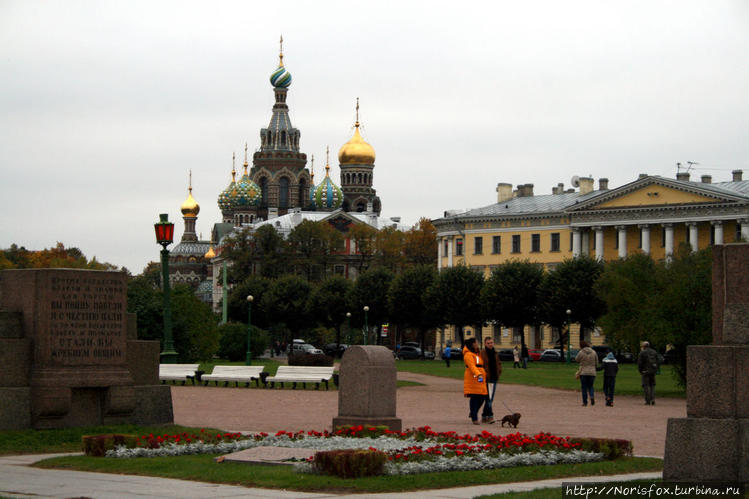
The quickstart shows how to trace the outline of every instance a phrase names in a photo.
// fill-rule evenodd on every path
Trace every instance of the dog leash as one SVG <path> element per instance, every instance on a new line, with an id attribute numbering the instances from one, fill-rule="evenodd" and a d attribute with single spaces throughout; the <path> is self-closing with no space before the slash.
<path id="1" fill-rule="evenodd" d="M 509 407 L 503 400 L 500 400 L 502 403 L 510 413 L 515 413 L 515 411 L 510 408 Z"/>

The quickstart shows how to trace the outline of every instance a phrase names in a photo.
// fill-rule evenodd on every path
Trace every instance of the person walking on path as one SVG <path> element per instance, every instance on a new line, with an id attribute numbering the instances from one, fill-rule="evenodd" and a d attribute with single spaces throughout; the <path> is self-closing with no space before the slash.
<path id="1" fill-rule="evenodd" d="M 482 411 L 482 423 L 494 424 L 494 422 L 492 406 L 497 384 L 502 371 L 502 365 L 499 356 L 494 347 L 494 341 L 493 337 L 486 337 L 484 340 L 484 348 L 480 351 L 481 362 L 485 369 L 487 375 L 486 380 L 488 393 Z"/>
<path id="2" fill-rule="evenodd" d="M 598 361 L 598 356 L 587 341 L 580 341 L 580 350 L 574 360 L 580 364 L 578 371 L 582 393 L 582 406 L 587 406 L 589 397 L 591 405 L 595 405 L 594 390 L 594 385 Z"/>
<path id="3" fill-rule="evenodd" d="M 641 347 L 641 351 L 638 356 L 638 369 L 641 375 L 641 379 L 645 400 L 645 405 L 655 405 L 654 396 L 655 398 L 655 376 L 659 368 L 658 354 L 654 349 L 650 348 L 649 342 L 644 341 Z"/>
<path id="4" fill-rule="evenodd" d="M 603 389 L 606 400 L 606 406 L 613 406 L 614 395 L 616 376 L 618 372 L 618 363 L 613 353 L 610 350 L 602 362 L 604 376 Z"/>
<path id="5" fill-rule="evenodd" d="M 479 347 L 476 338 L 475 337 L 465 340 L 463 351 L 463 358 L 466 368 L 464 374 L 464 396 L 469 398 L 469 416 L 474 425 L 480 424 L 478 420 L 478 412 L 487 397 L 487 386 L 485 381 L 486 375 L 479 351 Z"/>
<path id="6" fill-rule="evenodd" d="M 450 367 L 451 353 L 451 345 L 448 343 L 443 352 L 443 359 L 444 359 L 446 363 L 446 367 L 448 368 Z"/>
<path id="7" fill-rule="evenodd" d="M 528 345 L 523 344 L 521 349 L 522 365 L 523 369 L 527 369 L 527 365 L 529 357 L 529 352 L 527 346 Z"/>
<path id="8" fill-rule="evenodd" d="M 520 352 L 517 346 L 518 345 L 516 345 L 513 350 L 513 359 L 514 361 L 513 368 L 519 368 L 520 366 Z"/>

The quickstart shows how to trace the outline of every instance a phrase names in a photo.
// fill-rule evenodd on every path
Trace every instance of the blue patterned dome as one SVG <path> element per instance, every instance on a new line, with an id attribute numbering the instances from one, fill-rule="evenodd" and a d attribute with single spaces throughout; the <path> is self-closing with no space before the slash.
<path id="1" fill-rule="evenodd" d="M 250 178 L 245 168 L 245 172 L 236 186 L 235 193 L 237 194 L 232 198 L 234 209 L 255 206 L 260 202 L 262 195 L 261 188 L 254 182 Z"/>
<path id="2" fill-rule="evenodd" d="M 287 88 L 290 86 L 292 79 L 291 75 L 282 64 L 272 73 L 270 77 L 270 81 L 274 88 Z"/>
<path id="3" fill-rule="evenodd" d="M 338 186 L 334 184 L 329 175 L 330 166 L 326 163 L 326 176 L 317 187 L 313 189 L 314 197 L 313 202 L 318 209 L 326 210 L 339 208 L 342 204 L 344 198 L 342 191 Z"/>
<path id="4" fill-rule="evenodd" d="M 235 182 L 236 171 L 233 165 L 232 172 L 232 180 L 228 187 L 223 191 L 222 191 L 218 197 L 218 205 L 221 211 L 228 211 L 232 209 L 233 203 L 233 198 L 236 194 L 236 180 Z"/>

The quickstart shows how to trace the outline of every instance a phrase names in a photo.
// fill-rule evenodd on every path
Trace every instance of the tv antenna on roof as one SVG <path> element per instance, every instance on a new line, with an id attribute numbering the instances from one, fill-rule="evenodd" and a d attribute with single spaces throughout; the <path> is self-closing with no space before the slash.
<path id="1" fill-rule="evenodd" d="M 686 167 L 684 171 L 688 173 L 689 172 L 693 169 L 695 165 L 699 165 L 700 163 L 692 161 L 687 161 L 688 166 Z M 677 167 L 677 172 L 681 171 L 682 167 L 682 163 L 678 162 L 676 163 Z"/>

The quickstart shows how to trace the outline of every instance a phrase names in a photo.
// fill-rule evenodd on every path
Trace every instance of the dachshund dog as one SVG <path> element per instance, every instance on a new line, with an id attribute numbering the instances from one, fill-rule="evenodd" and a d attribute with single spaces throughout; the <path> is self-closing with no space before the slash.
<path id="1" fill-rule="evenodd" d="M 511 424 L 514 428 L 517 428 L 517 426 L 521 417 L 521 413 L 515 413 L 513 414 L 509 414 L 503 417 L 501 421 L 501 426 L 504 426 L 505 423 L 508 423 L 508 428 Z"/>

